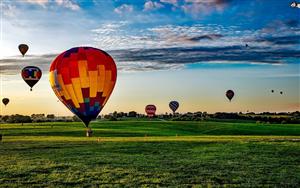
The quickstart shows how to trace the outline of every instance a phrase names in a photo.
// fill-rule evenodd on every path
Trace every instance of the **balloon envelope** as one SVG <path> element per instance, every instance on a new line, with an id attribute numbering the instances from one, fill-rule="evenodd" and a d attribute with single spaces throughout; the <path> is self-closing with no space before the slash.
<path id="1" fill-rule="evenodd" d="M 117 76 L 117 70 L 115 62 L 110 55 L 100 49 L 89 47 L 75 47 L 64 52 L 57 56 L 50 66 L 50 71 L 49 78 L 50 84 L 54 92 L 59 99 L 67 108 L 81 119 L 87 128 L 91 120 L 96 118 L 105 105 L 111 94 L 115 85 Z"/>
<path id="2" fill-rule="evenodd" d="M 30 86 L 30 87 L 32 91 L 32 88 L 40 79 L 42 75 L 42 71 L 38 67 L 34 66 L 28 66 L 23 68 L 21 74 L 24 81 Z"/>
<path id="3" fill-rule="evenodd" d="M 25 55 L 29 48 L 28 45 L 24 44 L 21 44 L 18 46 L 19 50 L 23 56 Z"/>
<path id="4" fill-rule="evenodd" d="M 146 112 L 148 117 L 153 117 L 155 114 L 156 110 L 156 106 L 151 104 L 147 105 L 145 108 L 145 112 Z"/>
<path id="5" fill-rule="evenodd" d="M 4 98 L 3 97 L 2 102 L 5 106 L 9 103 L 9 99 L 8 98 Z"/>
<path id="6" fill-rule="evenodd" d="M 234 92 L 231 90 L 227 90 L 226 95 L 227 98 L 231 101 L 234 96 Z"/>
<path id="7" fill-rule="evenodd" d="M 169 104 L 170 109 L 173 111 L 174 114 L 175 112 L 178 108 L 179 107 L 179 103 L 176 101 L 171 101 Z"/>

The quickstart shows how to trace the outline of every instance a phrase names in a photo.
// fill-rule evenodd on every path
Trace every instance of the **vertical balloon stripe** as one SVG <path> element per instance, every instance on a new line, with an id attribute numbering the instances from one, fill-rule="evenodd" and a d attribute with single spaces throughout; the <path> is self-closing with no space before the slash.
<path id="1" fill-rule="evenodd" d="M 60 74 L 65 76 L 61 77 L 63 78 L 63 81 L 65 85 L 70 84 L 71 84 L 70 74 L 69 73 L 69 69 L 66 67 L 64 67 L 60 69 Z"/>
<path id="2" fill-rule="evenodd" d="M 49 74 L 49 76 L 50 86 L 53 87 L 55 86 L 55 80 L 54 75 L 54 71 L 51 71 Z"/>
<path id="3" fill-rule="evenodd" d="M 104 97 L 108 96 L 109 93 L 108 93 L 111 86 L 110 84 L 111 78 L 111 71 L 105 71 L 105 79 L 104 86 L 105 86 L 103 90 L 103 95 Z"/>
<path id="4" fill-rule="evenodd" d="M 109 83 L 110 87 L 114 87 L 115 82 L 110 81 L 112 82 Z M 105 95 L 108 96 L 110 96 L 112 92 L 113 91 L 107 91 L 109 92 Z M 108 97 L 106 97 L 105 101 L 104 102 L 105 105 L 108 99 Z"/>
<path id="5" fill-rule="evenodd" d="M 62 89 L 62 93 L 64 97 L 65 95 L 66 100 L 72 99 L 71 98 L 67 91 L 63 82 L 62 76 L 59 74 L 58 74 L 57 78 L 59 85 Z"/>
<path id="6" fill-rule="evenodd" d="M 71 77 L 72 79 L 72 74 L 75 74 L 76 76 L 76 72 L 79 76 L 79 72 L 80 71 L 76 70 L 76 64 L 74 68 L 72 65 L 73 65 L 71 59 L 72 55 L 71 53 L 70 60 L 66 63 L 65 63 L 67 67 L 66 67 L 69 71 L 68 70 L 68 75 L 65 76 L 70 78 L 70 83 L 67 88 L 69 94 L 71 95 L 72 101 L 76 108 L 80 108 L 79 102 L 81 102 L 78 100 L 83 98 L 79 95 L 79 97 L 77 96 L 78 95 L 78 91 L 75 91 L 79 88 L 76 88 L 77 86 L 73 84 L 72 80 Z M 71 72 L 73 71 L 74 73 Z M 79 79 L 78 81 L 80 82 Z M 75 94 L 77 93 L 77 95 Z"/>
<path id="7" fill-rule="evenodd" d="M 98 71 L 89 71 L 89 75 L 90 85 L 89 83 L 90 87 L 90 97 L 96 97 L 97 91 L 97 83 Z"/>
<path id="8" fill-rule="evenodd" d="M 80 112 L 82 113 L 86 111 L 85 107 L 85 103 L 80 103 L 79 113 Z"/>
<path id="9" fill-rule="evenodd" d="M 103 65 L 99 65 L 98 68 L 98 77 L 97 90 L 98 92 L 103 91 L 104 87 L 105 77 L 105 67 Z"/>
<path id="10" fill-rule="evenodd" d="M 89 98 L 90 94 L 89 93 L 89 88 L 83 88 L 81 89 L 84 101 L 85 101 L 86 98 Z"/>
<path id="11" fill-rule="evenodd" d="M 78 78 L 79 76 L 79 74 L 78 61 L 72 60 L 72 62 L 71 60 L 69 64 L 70 72 L 70 77 L 73 78 Z"/>
<path id="12" fill-rule="evenodd" d="M 77 78 L 72 78 L 72 83 L 75 94 L 77 99 L 79 103 L 83 103 L 83 98 L 81 90 L 80 80 L 77 76 Z"/>
<path id="13" fill-rule="evenodd" d="M 81 83 L 81 87 L 84 88 L 88 88 L 89 86 L 89 81 L 87 69 L 87 61 L 82 60 L 78 62 L 79 70 L 79 76 Z"/>
<path id="14" fill-rule="evenodd" d="M 75 94 L 74 89 L 73 91 L 73 86 L 70 84 L 66 85 L 65 84 L 66 89 L 70 95 L 73 103 L 77 109 L 78 107 L 79 109 L 79 103 Z"/>

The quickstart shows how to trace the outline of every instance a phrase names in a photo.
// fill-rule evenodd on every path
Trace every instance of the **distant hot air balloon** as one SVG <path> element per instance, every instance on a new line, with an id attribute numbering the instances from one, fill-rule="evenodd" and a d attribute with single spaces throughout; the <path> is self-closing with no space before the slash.
<path id="1" fill-rule="evenodd" d="M 24 58 L 24 56 L 28 50 L 29 49 L 28 45 L 24 44 L 21 44 L 18 46 L 19 50 L 23 56 Z"/>
<path id="2" fill-rule="evenodd" d="M 229 100 L 230 102 L 234 96 L 234 92 L 231 90 L 227 90 L 226 95 L 226 96 Z"/>
<path id="3" fill-rule="evenodd" d="M 271 90 L 272 93 L 274 93 L 274 90 Z"/>
<path id="4" fill-rule="evenodd" d="M 281 90 L 280 92 L 281 96 L 283 93 Z"/>
<path id="5" fill-rule="evenodd" d="M 2 102 L 5 106 L 9 103 L 9 99 L 8 98 L 4 98 L 3 97 Z"/>
<path id="6" fill-rule="evenodd" d="M 173 111 L 174 114 L 175 112 L 178 108 L 179 107 L 179 103 L 176 101 L 171 101 L 169 104 L 170 109 Z"/>
<path id="7" fill-rule="evenodd" d="M 156 106 L 151 104 L 147 105 L 145 108 L 145 112 L 146 112 L 148 117 L 153 117 L 155 114 L 156 110 Z"/>
<path id="8" fill-rule="evenodd" d="M 116 82 L 117 72 L 116 64 L 110 55 L 99 49 L 91 47 L 75 47 L 64 52 L 57 56 L 50 66 L 50 71 L 49 78 L 50 84 L 54 92 L 59 99 L 67 108 L 81 119 L 87 128 L 91 120 L 96 118 L 108 100 L 112 92 Z M 91 129 L 87 129 L 88 132 Z"/>
<path id="9" fill-rule="evenodd" d="M 33 66 L 28 66 L 23 68 L 21 74 L 23 79 L 30 87 L 31 88 L 30 91 L 32 91 L 32 87 L 39 81 L 42 75 L 42 72 L 39 67 Z"/>

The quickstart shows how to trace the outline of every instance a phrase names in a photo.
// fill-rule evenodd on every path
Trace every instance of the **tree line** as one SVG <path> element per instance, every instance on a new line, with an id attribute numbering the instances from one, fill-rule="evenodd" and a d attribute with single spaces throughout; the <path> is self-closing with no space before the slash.
<path id="1" fill-rule="evenodd" d="M 100 116 L 97 117 L 97 120 L 119 121 L 133 119 L 139 120 L 138 119 L 144 120 L 157 119 L 173 121 L 236 121 L 252 121 L 258 123 L 283 123 L 281 124 L 290 123 L 300 123 L 300 111 L 292 112 L 273 113 L 269 112 L 257 113 L 252 112 L 244 113 L 241 112 L 237 113 L 217 112 L 212 114 L 205 112 L 197 112 L 177 113 L 173 114 L 171 113 L 159 114 L 149 119 L 146 114 L 140 114 L 134 111 L 126 112 L 119 112 L 115 111 L 115 112 Z M 29 116 L 27 115 L 13 114 L 15 115 L 6 115 L 0 116 L 0 123 L 21 123 L 44 122 L 80 122 L 80 120 L 77 116 L 69 117 L 56 116 L 53 114 L 33 114 Z"/>

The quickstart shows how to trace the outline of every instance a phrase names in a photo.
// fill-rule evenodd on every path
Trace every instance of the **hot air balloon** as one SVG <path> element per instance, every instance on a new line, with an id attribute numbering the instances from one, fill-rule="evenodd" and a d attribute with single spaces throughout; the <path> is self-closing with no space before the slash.
<path id="1" fill-rule="evenodd" d="M 272 93 L 274 93 L 274 90 L 271 90 Z"/>
<path id="2" fill-rule="evenodd" d="M 4 98 L 3 97 L 2 102 L 5 106 L 9 103 L 9 99 L 8 98 Z"/>
<path id="3" fill-rule="evenodd" d="M 32 87 L 39 81 L 42 75 L 42 71 L 38 67 L 34 66 L 28 66 L 23 68 L 21 74 L 23 79 L 30 87 L 31 88 L 30 91 L 32 91 Z"/>
<path id="4" fill-rule="evenodd" d="M 281 96 L 283 93 L 281 90 L 280 92 Z"/>
<path id="5" fill-rule="evenodd" d="M 176 101 L 171 101 L 169 104 L 170 109 L 173 111 L 174 114 L 175 112 L 178 108 L 179 107 L 179 103 Z"/>
<path id="6" fill-rule="evenodd" d="M 234 96 L 234 92 L 231 90 L 227 90 L 226 95 L 226 96 L 229 100 L 230 102 Z"/>
<path id="7" fill-rule="evenodd" d="M 153 117 L 155 114 L 156 110 L 156 106 L 151 104 L 147 105 L 145 108 L 145 112 L 146 112 L 148 117 Z"/>
<path id="8" fill-rule="evenodd" d="M 29 49 L 28 45 L 24 44 L 21 44 L 18 46 L 19 50 L 23 56 L 24 58 L 24 56 L 28 50 Z"/>
<path id="9" fill-rule="evenodd" d="M 87 128 L 87 131 L 90 130 L 88 127 L 91 120 L 96 118 L 108 100 L 112 92 L 116 82 L 117 74 L 117 70 L 115 62 L 109 54 L 99 49 L 91 47 L 75 47 L 64 52 L 57 56 L 50 66 L 50 70 L 49 79 L 51 87 L 58 98 L 68 109 L 80 118 Z"/>

